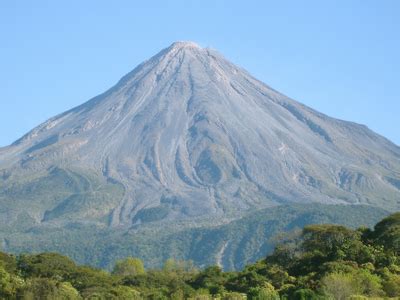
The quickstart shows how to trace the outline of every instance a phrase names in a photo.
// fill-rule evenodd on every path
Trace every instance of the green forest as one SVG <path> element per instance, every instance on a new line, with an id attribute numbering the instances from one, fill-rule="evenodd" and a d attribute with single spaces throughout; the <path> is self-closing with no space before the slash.
<path id="1" fill-rule="evenodd" d="M 0 252 L 0 298 L 5 299 L 237 299 L 390 299 L 400 299 L 400 212 L 385 218 L 376 224 L 373 229 L 367 228 L 352 229 L 337 225 L 309 225 L 300 230 L 291 232 L 281 236 L 272 254 L 253 264 L 248 265 L 240 271 L 224 272 L 218 265 L 198 269 L 191 262 L 168 259 L 160 269 L 145 269 L 143 262 L 137 258 L 130 257 L 117 261 L 111 272 L 87 266 L 78 265 L 67 257 L 54 253 L 29 254 L 13 255 Z"/>

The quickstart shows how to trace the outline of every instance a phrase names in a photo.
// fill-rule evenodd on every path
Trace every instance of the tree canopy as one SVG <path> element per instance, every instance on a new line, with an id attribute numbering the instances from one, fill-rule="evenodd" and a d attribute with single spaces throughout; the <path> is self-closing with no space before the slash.
<path id="1" fill-rule="evenodd" d="M 243 270 L 235 272 L 224 272 L 219 266 L 209 266 L 203 269 L 196 269 L 192 262 L 168 259 L 162 269 L 145 269 L 143 262 L 138 258 L 130 257 L 117 261 L 111 273 L 87 266 L 80 266 L 67 257 L 55 253 L 25 254 L 16 256 L 0 252 L 0 299 L 201 299 L 338 299 L 383 299 L 400 297 L 400 263 L 399 248 L 400 226 L 400 212 L 381 220 L 373 229 L 363 228 L 355 230 L 335 225 L 312 225 L 304 227 L 301 232 L 291 235 L 276 246 L 274 252 L 266 258 L 246 266 Z"/>

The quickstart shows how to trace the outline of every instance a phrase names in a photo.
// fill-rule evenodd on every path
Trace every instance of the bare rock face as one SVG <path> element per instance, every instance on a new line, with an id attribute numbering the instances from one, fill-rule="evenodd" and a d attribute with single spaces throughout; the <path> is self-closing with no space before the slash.
<path id="1" fill-rule="evenodd" d="M 3 223 L 11 224 L 26 214 L 36 223 L 80 221 L 107 224 L 111 226 L 129 226 L 146 222 L 237 214 L 249 209 L 258 209 L 281 204 L 309 202 L 355 204 L 367 204 L 391 210 L 400 209 L 400 148 L 362 125 L 330 118 L 282 95 L 228 61 L 217 52 L 189 42 L 177 42 L 143 63 L 124 77 L 111 89 L 81 105 L 57 116 L 40 125 L 8 147 L 0 148 L 0 214 Z"/>

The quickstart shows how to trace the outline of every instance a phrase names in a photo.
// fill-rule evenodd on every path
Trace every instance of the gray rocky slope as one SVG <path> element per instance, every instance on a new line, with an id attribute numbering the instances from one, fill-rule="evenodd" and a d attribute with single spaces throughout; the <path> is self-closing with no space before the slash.
<path id="1" fill-rule="evenodd" d="M 190 42 L 177 42 L 143 63 L 125 76 L 111 89 L 83 104 L 51 119 L 34 129 L 11 145 L 0 149 L 0 214 L 3 223 L 11 224 L 21 218 L 37 224 L 58 224 L 71 221 L 89 222 L 128 227 L 146 222 L 177 220 L 198 217 L 216 217 L 283 204 L 317 202 L 321 203 L 366 204 L 392 210 L 400 209 L 400 148 L 365 126 L 328 117 L 279 93 L 228 61 L 216 51 L 202 47 Z"/>

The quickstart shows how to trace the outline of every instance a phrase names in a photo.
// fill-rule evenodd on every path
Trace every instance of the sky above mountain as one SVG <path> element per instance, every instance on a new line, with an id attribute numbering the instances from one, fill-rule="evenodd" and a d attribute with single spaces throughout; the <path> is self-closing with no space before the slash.
<path id="1" fill-rule="evenodd" d="M 256 77 L 289 96 L 331 116 L 362 123 L 400 145 L 400 140 L 398 115 L 400 108 L 397 88 L 400 76 L 400 42 L 398 38 L 400 5 L 398 1 L 336 1 L 331 3 L 318 1 L 297 2 L 291 1 L 247 1 L 245 5 L 240 1 L 147 1 L 142 3 L 130 1 L 117 1 L 111 2 L 93 0 L 60 2 L 44 1 L 27 1 L 1 2 L 0 7 L 0 33 L 2 44 L 0 48 L 0 87 L 3 93 L 0 99 L 0 146 L 5 146 L 48 118 L 79 104 L 104 91 L 126 73 L 153 53 L 177 40 L 194 40 L 202 46 L 216 48 L 235 63 L 245 68 Z"/>

